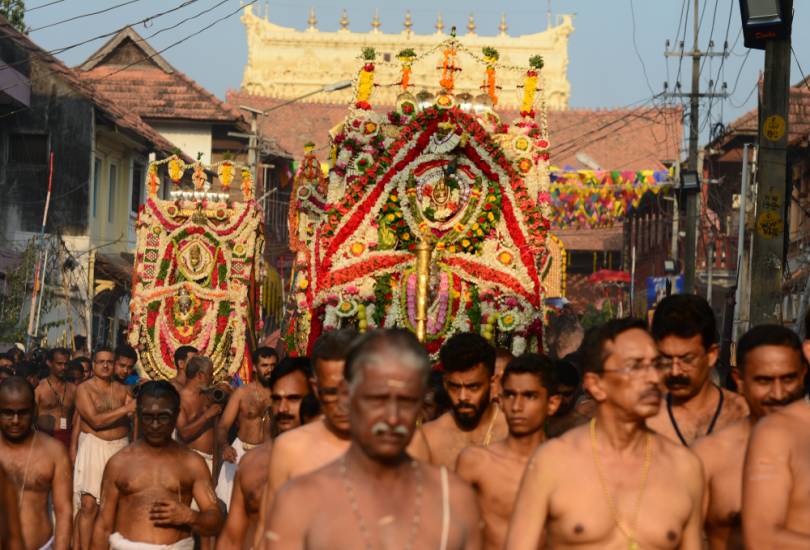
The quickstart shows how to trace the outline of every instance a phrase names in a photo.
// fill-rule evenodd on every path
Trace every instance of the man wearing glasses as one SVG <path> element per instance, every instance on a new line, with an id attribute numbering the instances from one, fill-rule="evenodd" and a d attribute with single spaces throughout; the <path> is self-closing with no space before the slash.
<path id="1" fill-rule="evenodd" d="M 667 373 L 668 364 L 659 362 L 659 353 L 642 320 L 620 319 L 611 321 L 589 332 L 583 346 L 584 386 L 598 405 L 591 421 L 541 445 L 527 466 L 512 516 L 506 546 L 507 550 L 535 550 L 541 547 L 641 548 L 696 550 L 702 548 L 701 517 L 703 493 L 703 477 L 700 461 L 691 451 L 650 430 L 644 422 L 656 414 L 661 406 L 662 380 Z"/>
<path id="2" fill-rule="evenodd" d="M 717 342 L 716 323 L 712 309 L 704 298 L 694 295 L 671 295 L 661 301 L 656 309 L 652 323 L 652 333 L 662 359 L 671 367 L 664 379 L 668 392 L 658 413 L 648 421 L 648 427 L 675 442 L 689 447 L 695 440 L 747 416 L 749 412 L 747 404 L 742 396 L 721 388 L 712 381 L 711 375 L 718 358 L 719 348 Z"/>
<path id="3" fill-rule="evenodd" d="M 136 550 L 140 549 L 191 550 L 195 547 L 192 532 L 204 536 L 213 536 L 220 530 L 223 518 L 217 503 L 207 465 L 202 457 L 172 438 L 180 408 L 180 396 L 172 384 L 166 381 L 149 381 L 142 385 L 137 398 L 137 413 L 142 437 L 110 459 L 104 473 L 101 494 L 101 508 L 94 529 L 92 543 L 93 550 Z M 200 510 L 191 509 L 192 497 Z"/>
<path id="4" fill-rule="evenodd" d="M 311 359 L 314 375 L 310 382 L 321 406 L 322 419 L 281 434 L 274 442 L 270 457 L 269 473 L 261 503 L 255 548 L 265 548 L 265 541 L 261 539 L 270 516 L 275 493 L 287 480 L 313 471 L 335 460 L 348 449 L 351 435 L 349 431 L 348 396 L 345 391 L 341 392 L 346 355 L 356 334 L 352 331 L 342 330 L 325 333 L 318 338 L 313 347 Z"/>

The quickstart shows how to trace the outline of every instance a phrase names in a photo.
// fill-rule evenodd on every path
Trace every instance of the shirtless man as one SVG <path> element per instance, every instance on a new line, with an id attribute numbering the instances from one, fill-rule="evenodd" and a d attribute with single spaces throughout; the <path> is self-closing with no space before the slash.
<path id="1" fill-rule="evenodd" d="M 185 385 L 188 379 L 186 371 L 186 365 L 190 359 L 199 353 L 197 349 L 191 346 L 181 346 L 175 350 L 174 359 L 176 374 L 170 381 L 179 392 Z"/>
<path id="2" fill-rule="evenodd" d="M 227 505 L 231 499 L 231 494 L 238 464 L 245 452 L 262 444 L 270 433 L 270 404 L 271 400 L 270 377 L 278 362 L 278 354 L 273 348 L 261 347 L 255 350 L 252 358 L 253 362 L 254 380 L 236 389 L 230 396 L 216 430 L 217 443 L 222 451 L 222 466 L 218 476 L 216 491 L 219 498 Z M 238 434 L 232 445 L 228 445 L 228 434 L 235 422 L 238 423 Z"/>
<path id="3" fill-rule="evenodd" d="M 93 550 L 154 550 L 158 548 L 166 550 L 192 550 L 194 546 L 192 531 L 203 536 L 214 536 L 221 526 L 223 518 L 215 497 L 209 472 L 203 459 L 171 438 L 179 414 L 180 398 L 173 385 L 165 381 L 148 381 L 139 390 L 137 411 L 142 437 L 112 458 L 105 468 L 102 491 L 102 504 L 93 535 Z M 192 510 L 190 506 L 192 499 L 198 504 L 199 511 Z"/>
<path id="4" fill-rule="evenodd" d="M 309 359 L 305 357 L 286 357 L 279 365 L 273 373 L 270 380 L 271 388 L 272 432 L 274 437 L 300 426 L 302 422 L 300 411 L 303 399 L 310 394 L 310 386 L 309 381 L 312 376 Z"/>
<path id="5" fill-rule="evenodd" d="M 210 394 L 204 390 L 211 387 L 213 376 L 213 363 L 207 356 L 195 355 L 188 362 L 184 370 L 186 381 L 180 393 L 180 409 L 176 424 L 177 433 L 180 440 L 204 459 L 208 467 L 209 473 L 213 473 L 213 467 L 215 440 L 215 420 L 222 411 L 222 405 L 212 403 Z"/>
<path id="6" fill-rule="evenodd" d="M 590 419 L 583 409 L 590 404 L 590 400 L 580 402 L 582 395 L 579 371 L 573 363 L 565 359 L 554 361 L 554 369 L 560 397 L 560 405 L 556 412 L 548 420 L 547 433 L 548 437 L 556 437 L 575 427 L 587 423 Z"/>
<path id="7" fill-rule="evenodd" d="M 239 467 L 236 473 L 225 526 L 217 542 L 217 550 L 246 550 L 253 545 L 263 489 L 267 479 L 272 442 L 268 440 L 256 448 L 248 451 L 239 462 Z M 301 423 L 300 409 L 304 396 L 309 395 L 309 381 L 311 374 L 309 358 L 304 357 L 286 357 L 275 368 L 270 377 L 272 399 L 273 437 L 298 427 Z"/>
<path id="8" fill-rule="evenodd" d="M 265 537 L 269 550 L 336 550 L 364 548 L 440 548 L 450 550 L 478 550 L 481 546 L 479 519 L 472 489 L 451 472 L 411 458 L 405 450 L 415 430 L 428 378 L 428 358 L 423 348 L 412 333 L 402 330 L 378 331 L 364 333 L 353 347 L 346 360 L 346 380 L 342 389 L 349 395 L 351 445 L 347 452 L 323 468 L 290 481 L 278 493 Z"/>
<path id="9" fill-rule="evenodd" d="M 472 446 L 463 450 L 459 456 L 456 470 L 460 477 L 472 485 L 475 491 L 482 516 L 484 548 L 488 550 L 503 550 L 510 519 L 524 469 L 537 447 L 545 441 L 544 427 L 546 419 L 555 412 L 560 403 L 555 384 L 553 365 L 547 357 L 532 353 L 527 353 L 509 362 L 502 376 L 501 406 L 509 427 L 509 434 L 506 439 L 497 442 L 488 447 Z"/>
<path id="10" fill-rule="evenodd" d="M 39 383 L 35 391 L 36 403 L 38 412 L 37 425 L 41 430 L 51 435 L 62 443 L 68 449 L 72 436 L 70 431 L 77 387 L 66 380 L 66 367 L 69 360 L 70 352 L 64 348 L 52 348 L 48 352 L 46 361 L 49 369 L 49 376 Z"/>
<path id="11" fill-rule="evenodd" d="M 415 458 L 454 469 L 459 453 L 465 448 L 472 445 L 487 446 L 493 442 L 505 438 L 508 432 L 507 424 L 496 403 L 491 402 L 491 387 L 495 364 L 495 351 L 482 336 L 472 333 L 458 333 L 446 341 L 439 354 L 444 374 L 444 386 L 450 398 L 452 406 L 451 410 L 433 421 L 426 423 L 413 439 L 409 452 Z"/>
<path id="12" fill-rule="evenodd" d="M 752 428 L 762 417 L 783 408 L 792 402 L 802 398 L 804 391 L 803 383 L 806 370 L 802 356 L 801 343 L 795 333 L 786 327 L 775 325 L 761 325 L 750 330 L 737 342 L 736 353 L 738 368 L 731 372 L 751 411 L 750 415 L 696 442 L 694 450 L 702 460 L 706 476 L 705 527 L 710 549 L 715 550 L 743 549 L 740 515 L 742 504 L 742 480 L 745 454 Z"/>
<path id="13" fill-rule="evenodd" d="M 260 537 L 269 518 L 275 493 L 287 480 L 314 471 L 334 460 L 348 449 L 350 441 L 347 395 L 340 394 L 346 355 L 357 333 L 346 330 L 323 333 L 315 342 L 312 353 L 313 374 L 312 385 L 321 405 L 323 417 L 319 420 L 282 434 L 275 441 L 271 452 L 268 476 L 262 499 L 255 547 L 260 550 L 267 542 Z"/>
<path id="14" fill-rule="evenodd" d="M 661 404 L 663 374 L 658 351 L 642 320 L 618 318 L 590 331 L 583 345 L 584 386 L 598 404 L 595 415 L 588 425 L 575 428 L 541 446 L 528 464 L 514 509 L 506 545 L 507 550 L 537 550 L 546 535 L 549 548 L 637 549 L 644 548 L 699 550 L 702 544 L 702 521 L 703 475 L 700 461 L 692 452 L 647 428 L 645 420 L 656 414 Z"/>
<path id="15" fill-rule="evenodd" d="M 126 385 L 134 385 L 135 381 L 131 379 L 135 373 L 135 366 L 138 360 L 138 356 L 135 349 L 128 345 L 120 345 L 115 351 L 114 376 L 115 380 Z"/>
<path id="16" fill-rule="evenodd" d="M 100 347 L 93 354 L 93 377 L 80 385 L 76 395 L 76 406 L 81 422 L 73 479 L 74 508 L 78 510 L 76 533 L 81 550 L 89 550 L 93 522 L 97 514 L 104 468 L 110 458 L 129 443 L 130 424 L 129 417 L 135 411 L 135 402 L 125 386 L 113 380 L 114 353 L 110 348 Z"/>
<path id="17" fill-rule="evenodd" d="M 696 439 L 748 416 L 748 408 L 743 397 L 719 387 L 711 381 L 711 374 L 717 361 L 719 349 L 716 340 L 716 325 L 713 311 L 704 298 L 688 293 L 668 296 L 660 302 L 655 311 L 652 323 L 652 334 L 656 341 L 662 361 L 668 362 L 671 368 L 664 380 L 668 391 L 657 415 L 648 420 L 648 427 L 677 443 L 689 447 Z"/>
<path id="18" fill-rule="evenodd" d="M 36 410 L 34 393 L 25 379 L 13 377 L 0 384 L 0 463 L 15 487 L 20 504 L 19 510 L 23 539 L 27 550 L 47 549 L 66 550 L 70 547 L 73 514 L 72 505 L 72 466 L 69 460 L 67 448 L 57 440 L 43 433 L 35 432 L 34 425 Z M 55 527 L 51 520 L 50 503 L 52 503 L 55 519 Z"/>
<path id="19" fill-rule="evenodd" d="M 17 495 L 13 484 L 7 477 L 1 465 L 0 468 L 0 550 L 26 550 L 22 538 L 22 531 L 20 523 L 17 499 Z"/>

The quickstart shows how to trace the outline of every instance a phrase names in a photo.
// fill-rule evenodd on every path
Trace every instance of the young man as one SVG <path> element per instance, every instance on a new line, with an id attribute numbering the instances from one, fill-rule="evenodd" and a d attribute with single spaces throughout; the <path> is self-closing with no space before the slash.
<path id="1" fill-rule="evenodd" d="M 743 473 L 743 490 L 742 517 L 745 548 L 755 550 L 776 548 L 789 550 L 810 548 L 810 401 L 805 397 L 762 419 L 753 429 L 746 455 Z M 810 362 L 810 312 L 805 319 L 805 339 L 802 344 L 803 356 Z"/>
<path id="2" fill-rule="evenodd" d="M 270 433 L 270 407 L 271 401 L 270 378 L 278 362 L 278 354 L 273 348 L 261 347 L 255 350 L 253 357 L 254 380 L 236 389 L 229 399 L 216 429 L 217 442 L 222 452 L 223 463 L 219 474 L 217 486 L 217 495 L 226 504 L 230 502 L 237 465 L 245 452 L 262 444 Z M 228 434 L 234 423 L 238 423 L 238 434 L 231 447 L 228 443 Z"/>
<path id="3" fill-rule="evenodd" d="M 286 357 L 272 374 L 270 381 L 271 388 L 272 432 L 274 437 L 300 426 L 302 422 L 300 413 L 301 405 L 305 397 L 310 394 L 310 380 L 312 376 L 309 359 L 305 357 Z"/>
<path id="4" fill-rule="evenodd" d="M 180 393 L 180 409 L 176 424 L 177 433 L 180 440 L 205 460 L 209 470 L 209 474 L 213 474 L 214 447 L 215 443 L 215 420 L 222 411 L 222 405 L 213 403 L 206 389 L 210 388 L 213 380 L 213 362 L 207 357 L 195 354 L 185 366 L 186 380 Z"/>
<path id="5" fill-rule="evenodd" d="M 353 348 L 346 361 L 346 381 L 342 391 L 347 391 L 350 403 L 351 445 L 347 452 L 323 468 L 292 480 L 283 487 L 276 498 L 265 539 L 270 550 L 354 550 L 358 548 L 437 548 L 449 550 L 478 550 L 480 546 L 479 516 L 470 486 L 446 470 L 412 459 L 405 450 L 415 430 L 427 382 L 428 359 L 423 347 L 409 331 L 378 331 L 365 333 Z"/>
<path id="6" fill-rule="evenodd" d="M 74 506 L 78 511 L 76 533 L 81 550 L 89 550 L 93 522 L 97 515 L 103 472 L 108 460 L 129 443 L 130 425 L 129 416 L 134 413 L 135 403 L 125 386 L 113 380 L 114 353 L 110 348 L 100 347 L 93 353 L 93 363 L 94 377 L 79 386 L 76 395 L 76 407 L 80 417 L 80 431 L 75 461 L 73 485 Z"/>
<path id="7" fill-rule="evenodd" d="M 256 544 L 257 550 L 267 542 L 262 538 L 269 516 L 276 491 L 290 479 L 314 471 L 332 461 L 345 452 L 350 443 L 348 406 L 347 399 L 339 393 L 344 371 L 346 356 L 356 333 L 344 330 L 324 333 L 315 342 L 312 353 L 313 375 L 312 386 L 320 402 L 323 415 L 322 419 L 280 435 L 275 441 L 271 453 L 268 477 L 261 503 Z"/>
<path id="8" fill-rule="evenodd" d="M 560 403 L 560 397 L 557 393 L 553 366 L 550 360 L 542 355 L 527 353 L 511 361 L 503 372 L 502 380 L 501 406 L 509 428 L 509 436 L 487 447 L 471 446 L 462 451 L 458 459 L 456 470 L 460 477 L 472 485 L 476 493 L 483 521 L 484 550 L 502 550 L 506 541 L 508 526 L 524 469 L 533 453 L 545 440 L 544 426 L 547 418 L 555 412 Z"/>
<path id="9" fill-rule="evenodd" d="M 750 409 L 750 415 L 698 441 L 693 448 L 703 462 L 706 479 L 706 500 L 705 528 L 710 550 L 743 550 L 740 514 L 742 506 L 742 483 L 745 454 L 753 426 L 763 417 L 801 399 L 804 393 L 804 377 L 807 370 L 802 357 L 801 343 L 794 331 L 779 325 L 762 325 L 753 328 L 740 338 L 736 348 L 737 368 L 732 374 Z"/>
<path id="10" fill-rule="evenodd" d="M 46 549 L 67 550 L 70 546 L 73 516 L 72 501 L 72 468 L 66 447 L 57 440 L 35 430 L 34 419 L 36 414 L 35 395 L 26 380 L 14 376 L 0 384 L 0 464 L 15 486 L 18 497 L 23 539 L 28 550 Z M 51 520 L 51 508 L 55 519 L 55 524 Z"/>
<path id="11" fill-rule="evenodd" d="M 180 346 L 175 351 L 174 356 L 174 360 L 176 372 L 175 377 L 169 381 L 175 386 L 175 388 L 180 392 L 187 382 L 186 365 L 190 359 L 199 353 L 197 349 L 191 346 Z"/>
<path id="12" fill-rule="evenodd" d="M 102 506 L 95 526 L 92 550 L 156 550 L 192 550 L 194 546 L 192 531 L 204 536 L 216 535 L 222 524 L 222 515 L 216 501 L 209 472 L 203 459 L 171 438 L 179 412 L 180 398 L 173 385 L 165 381 L 148 381 L 139 390 L 137 411 L 142 437 L 112 458 L 105 469 L 102 490 Z M 197 503 L 199 511 L 192 510 L 190 506 L 192 499 Z"/>
<path id="13" fill-rule="evenodd" d="M 138 356 L 135 349 L 128 345 L 123 345 L 118 347 L 115 351 L 114 374 L 115 380 L 125 385 L 134 385 L 137 381 L 137 374 L 135 370 L 135 366 L 138 360 Z"/>
<path id="14" fill-rule="evenodd" d="M 587 426 L 580 426 L 540 446 L 526 468 L 510 524 L 506 550 L 537 550 L 545 534 L 550 548 L 582 546 L 593 548 L 647 548 L 699 550 L 702 544 L 701 506 L 703 495 L 703 477 L 700 461 L 691 451 L 648 429 L 644 421 L 657 413 L 661 403 L 662 367 L 655 344 L 642 321 L 634 319 L 611 320 L 589 333 L 583 345 L 584 385 L 597 403 L 596 414 Z"/>
<path id="15" fill-rule="evenodd" d="M 50 374 L 36 386 L 35 395 L 38 412 L 37 426 L 43 431 L 61 442 L 68 449 L 71 439 L 71 425 L 74 409 L 77 387 L 66 379 L 66 369 L 70 354 L 66 348 L 53 348 L 48 351 L 46 361 Z"/>
<path id="16" fill-rule="evenodd" d="M 447 340 L 439 353 L 444 375 L 444 385 L 452 404 L 451 410 L 432 422 L 426 423 L 413 439 L 409 452 L 413 457 L 453 469 L 459 454 L 464 448 L 473 445 L 487 446 L 493 442 L 504 438 L 508 431 L 506 423 L 496 403 L 491 401 L 491 386 L 495 365 L 495 350 L 482 336 L 472 333 L 458 333 Z"/>
<path id="17" fill-rule="evenodd" d="M 8 478 L 1 465 L 0 467 L 0 550 L 25 550 L 20 522 L 16 490 L 12 482 Z"/>
<path id="18" fill-rule="evenodd" d="M 556 412 L 548 419 L 547 436 L 552 437 L 557 437 L 569 430 L 588 422 L 590 418 L 581 411 L 578 402 L 582 394 L 581 389 L 581 381 L 578 369 L 573 363 L 565 359 L 554 361 L 554 370 L 558 384 L 560 399 L 560 405 Z"/>
<path id="19" fill-rule="evenodd" d="M 649 419 L 648 426 L 676 443 L 689 446 L 697 439 L 747 416 L 748 408 L 743 398 L 739 395 L 723 389 L 712 382 L 711 375 L 717 361 L 719 350 L 716 339 L 716 325 L 713 311 L 704 298 L 695 295 L 680 294 L 667 297 L 660 302 L 655 311 L 652 323 L 652 334 L 656 341 L 662 360 L 668 363 L 670 369 L 664 381 L 668 390 L 664 402 L 657 415 Z"/>

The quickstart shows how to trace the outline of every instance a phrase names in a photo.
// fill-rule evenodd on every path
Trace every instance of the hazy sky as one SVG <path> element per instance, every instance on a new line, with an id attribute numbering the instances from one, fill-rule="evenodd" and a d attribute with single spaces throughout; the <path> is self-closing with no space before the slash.
<path id="1" fill-rule="evenodd" d="M 29 36 L 45 49 L 52 50 L 81 42 L 186 3 L 184 8 L 134 28 L 145 37 L 162 30 L 149 41 L 157 51 L 170 46 L 162 55 L 172 64 L 222 98 L 228 89 L 239 89 L 246 56 L 245 31 L 239 19 L 240 0 L 55 0 L 27 0 L 26 22 L 32 30 Z M 573 13 L 575 30 L 569 40 L 569 77 L 572 87 L 570 108 L 604 108 L 626 106 L 659 93 L 668 78 L 671 89 L 679 71 L 679 60 L 664 58 L 665 40 L 684 40 L 683 7 L 694 0 L 551 0 L 552 13 Z M 452 25 L 465 28 L 469 14 L 474 12 L 479 35 L 496 34 L 502 12 L 506 14 L 510 35 L 535 33 L 546 28 L 548 3 L 544 0 L 464 0 L 412 0 L 404 4 L 381 0 L 321 0 L 285 1 L 269 0 L 270 19 L 278 24 L 305 29 L 309 8 L 315 7 L 321 30 L 336 30 L 342 8 L 347 9 L 352 31 L 367 31 L 375 9 L 379 10 L 383 31 L 400 32 L 406 8 L 412 12 L 415 33 L 432 33 L 437 12 L 443 13 L 446 30 Z M 712 102 L 711 123 L 728 122 L 757 104 L 753 91 L 764 57 L 759 50 L 746 51 L 740 32 L 739 0 L 699 0 L 702 17 L 700 47 L 707 50 L 710 36 L 720 52 L 727 33 L 731 54 L 722 65 L 719 57 L 707 61 L 702 72 L 702 87 L 708 87 L 710 79 L 728 82 L 729 100 Z M 806 75 L 810 68 L 810 33 L 800 31 L 810 27 L 810 2 L 797 2 L 792 45 Z M 99 39 L 58 55 L 70 66 L 80 63 L 107 39 Z M 684 59 L 680 68 L 680 79 L 686 92 L 690 85 L 691 60 Z M 41 29 L 46 25 L 105 9 L 110 11 Z M 690 12 L 685 37 L 688 49 L 692 40 L 692 17 Z M 791 83 L 801 80 L 795 59 L 791 69 Z M 238 12 L 205 31 L 200 29 L 233 12 Z M 264 13 L 266 0 L 259 0 L 253 7 Z M 706 128 L 708 106 L 705 101 L 701 117 Z"/>

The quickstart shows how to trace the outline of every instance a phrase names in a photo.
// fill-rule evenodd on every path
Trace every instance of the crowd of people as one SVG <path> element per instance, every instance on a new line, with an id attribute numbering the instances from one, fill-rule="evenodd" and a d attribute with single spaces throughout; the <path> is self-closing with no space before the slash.
<path id="1" fill-rule="evenodd" d="M 291 357 L 271 347 L 258 347 L 253 356 L 254 379 L 242 386 L 221 378 L 211 360 L 187 345 L 175 351 L 176 378 L 166 381 L 139 380 L 135 349 L 98 347 L 90 356 L 60 347 L 30 356 L 16 348 L 0 356 L 0 550 L 143 550 L 432 549 L 447 550 L 569 548 L 810 549 L 810 409 L 806 384 L 810 339 L 779 325 L 754 326 L 735 343 L 735 365 L 728 380 L 718 375 L 717 323 L 707 301 L 692 295 L 673 295 L 660 302 L 649 324 L 636 319 L 617 319 L 584 331 L 575 315 L 560 316 L 547 331 L 546 352 L 513 356 L 476 333 L 459 333 L 448 339 L 433 362 L 411 332 L 401 330 L 337 331 L 321 334 L 308 357 Z"/>

